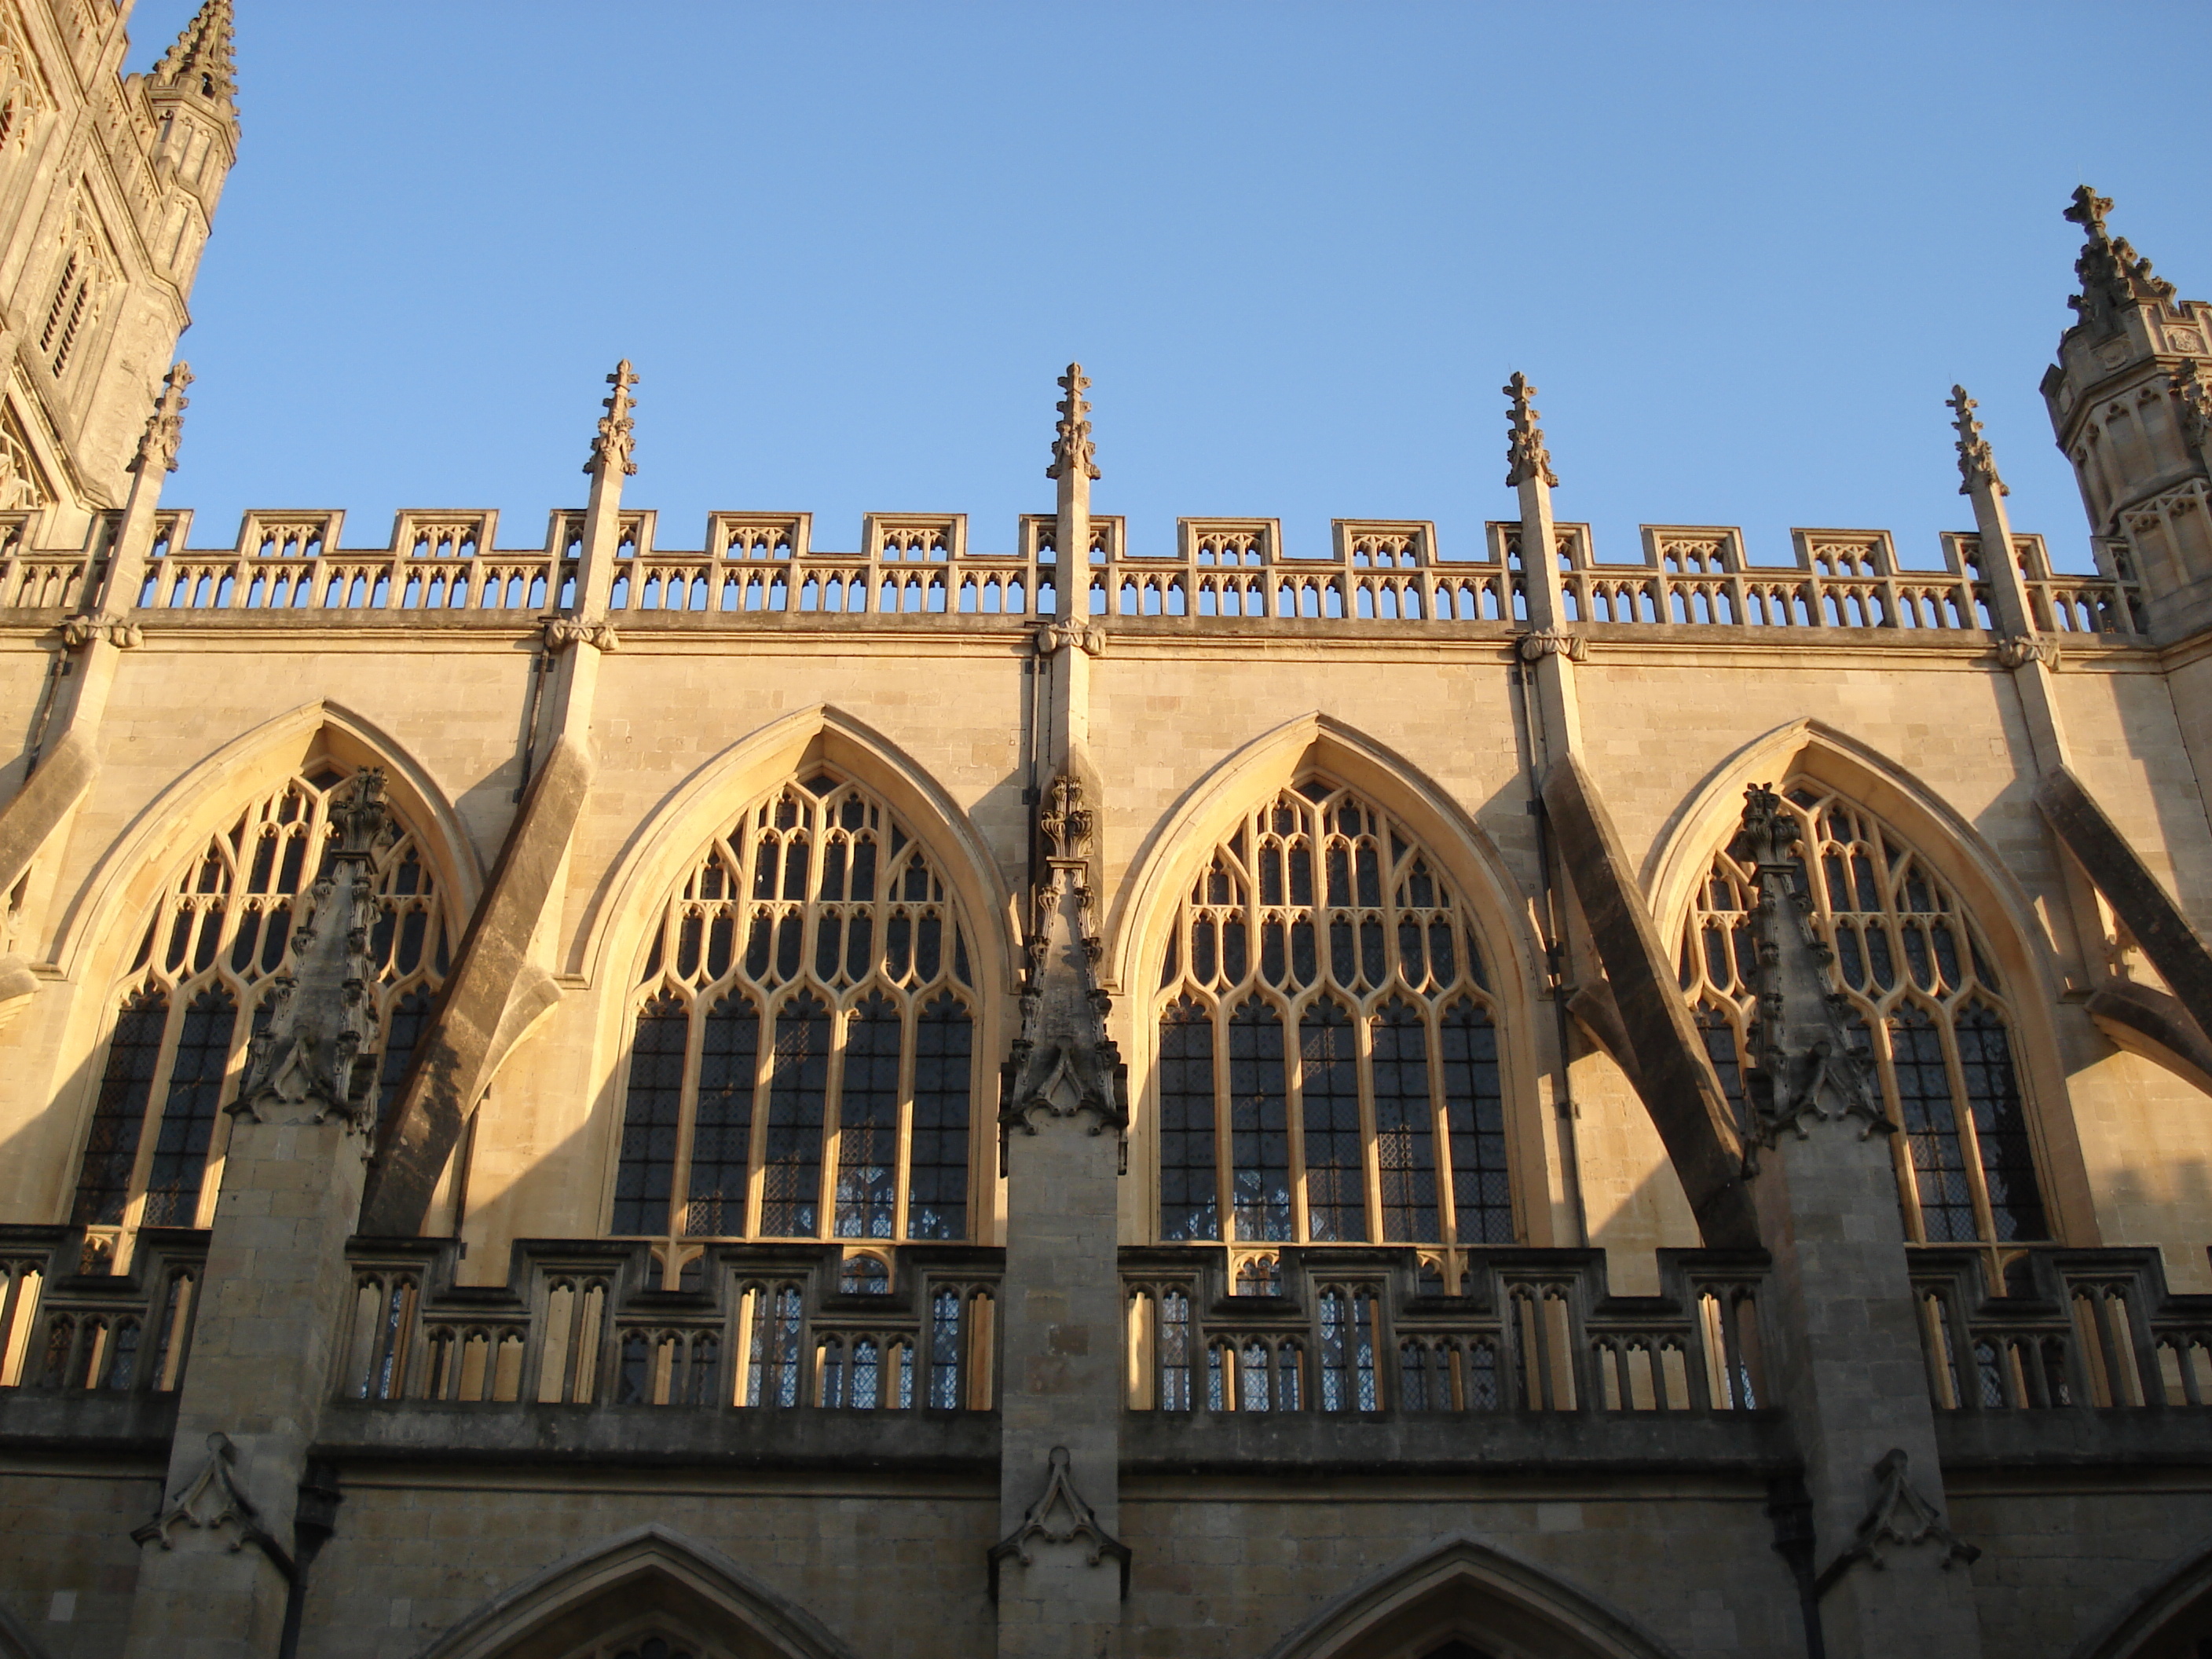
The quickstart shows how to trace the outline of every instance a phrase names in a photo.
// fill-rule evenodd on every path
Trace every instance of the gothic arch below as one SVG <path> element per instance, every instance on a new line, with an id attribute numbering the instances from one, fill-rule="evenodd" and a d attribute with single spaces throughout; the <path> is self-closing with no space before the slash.
<path id="1" fill-rule="evenodd" d="M 77 977 L 94 956 L 126 951 L 136 939 L 123 939 L 181 857 L 222 830 L 244 803 L 275 787 L 318 751 L 356 767 L 380 766 L 386 773 L 386 797 L 400 817 L 415 830 L 447 891 L 454 923 L 465 924 L 483 887 L 483 866 L 454 808 L 427 770 L 401 744 L 372 722 L 337 703 L 325 700 L 302 705 L 240 733 L 189 768 L 132 818 L 74 896 L 55 932 L 53 957 L 69 977 Z M 90 982 L 105 983 L 107 975 L 94 971 Z"/>
<path id="2" fill-rule="evenodd" d="M 1536 947 L 1518 917 L 1519 890 L 1491 838 L 1451 795 L 1406 759 L 1332 716 L 1315 712 L 1287 721 L 1224 757 L 1189 787 L 1133 855 L 1105 923 L 1104 977 L 1126 988 L 1145 986 L 1182 898 L 1220 839 L 1250 806 L 1313 769 L 1368 798 L 1401 819 L 1442 866 L 1480 921 L 1480 939 L 1498 992 L 1517 1022 L 1526 1018 L 1525 992 L 1536 971 Z"/>
<path id="3" fill-rule="evenodd" d="M 790 714 L 754 732 L 701 764 L 664 798 L 628 841 L 598 887 L 571 945 L 568 969 L 599 982 L 611 971 L 619 981 L 635 960 L 647 929 L 657 924 L 669 894 L 740 809 L 817 761 L 845 774 L 880 796 L 937 854 L 976 933 L 978 984 L 994 990 L 1010 982 L 1016 953 L 1014 900 L 988 848 L 962 808 L 928 772 L 890 740 L 831 705 L 820 704 Z"/>
<path id="4" fill-rule="evenodd" d="M 2135 1594 L 2073 1649 L 2071 1659 L 2195 1659 L 2212 1637 L 2212 1544 L 2201 1541 L 2191 1552 L 2166 1564 L 2148 1587 Z"/>
<path id="5" fill-rule="evenodd" d="M 753 1578 L 719 1551 L 664 1527 L 650 1525 L 632 1529 L 554 1565 L 501 1594 L 419 1651 L 416 1659 L 563 1659 L 617 1632 L 644 1635 L 639 1623 L 651 1615 L 663 1615 L 686 1637 L 708 1642 L 731 1659 L 855 1659 L 853 1650 L 801 1608 Z"/>
<path id="6" fill-rule="evenodd" d="M 1621 1614 L 1544 1571 L 1464 1534 L 1406 1559 L 1355 1586 L 1269 1649 L 1264 1659 L 1425 1659 L 1456 1641 L 1492 1659 L 1674 1659 L 1673 1650 Z"/>
<path id="7" fill-rule="evenodd" d="M 1661 940 L 1670 951 L 1680 945 L 1694 894 L 1740 821 L 1746 783 L 1782 781 L 1794 773 L 1809 777 L 1881 820 L 1955 890 L 1993 953 L 2007 990 L 2021 1070 L 2028 1085 L 2032 1117 L 2057 1236 L 2078 1245 L 2098 1243 L 2096 1211 L 2085 1159 L 2071 1112 L 2062 1108 L 2071 1097 L 2051 1011 L 2059 1002 L 2058 961 L 2033 900 L 2005 860 L 1972 823 L 1932 787 L 1875 748 L 1818 720 L 1801 718 L 1778 727 L 1729 756 L 1682 805 L 1646 859 L 1642 878 Z"/>

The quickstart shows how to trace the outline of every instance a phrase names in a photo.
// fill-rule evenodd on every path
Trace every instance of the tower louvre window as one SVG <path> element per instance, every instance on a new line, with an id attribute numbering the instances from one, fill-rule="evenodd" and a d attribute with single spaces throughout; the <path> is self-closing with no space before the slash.
<path id="1" fill-rule="evenodd" d="M 1496 1024 L 1468 915 L 1435 860 L 1383 811 L 1325 780 L 1310 779 L 1247 813 L 1198 874 L 1175 921 L 1159 981 L 1157 1078 L 1160 1237 L 1168 1241 L 1395 1243 L 1474 1245 L 1515 1241 Z"/>
<path id="2" fill-rule="evenodd" d="M 744 813 L 713 843 L 661 914 L 639 983 L 611 1228 L 617 1235 L 956 1240 L 967 1237 L 973 1110 L 975 996 L 965 927 L 928 849 L 873 793 L 835 774 L 811 768 Z"/>
<path id="3" fill-rule="evenodd" d="M 93 1227 L 197 1224 L 207 1208 L 209 1176 L 222 1152 L 222 1107 L 232 1098 L 249 1033 L 275 979 L 289 971 L 291 933 L 300 899 L 318 877 L 330 837 L 329 806 L 352 774 L 324 762 L 312 765 L 257 801 L 182 863 L 148 921 L 118 995 L 72 1206 L 72 1222 Z M 378 1057 L 379 1110 L 389 1111 L 449 964 L 449 918 L 415 836 L 404 832 L 376 854 L 376 918 L 368 937 L 383 1048 Z"/>
<path id="4" fill-rule="evenodd" d="M 1888 826 L 1817 782 L 1800 776 L 1784 786 L 1785 808 L 1796 820 L 1817 933 L 1833 950 L 1831 980 L 1850 1006 L 1845 1023 L 1875 1060 L 1889 1114 L 1903 1132 L 1893 1138 L 1907 1235 L 1916 1242 L 2002 1243 L 2050 1237 L 2004 1000 L 1987 946 L 1952 888 Z M 1756 893 L 1753 871 L 1723 849 L 1694 902 L 1682 946 L 1681 981 L 1730 1099 L 1741 1103 L 1746 1032 L 1752 1016 L 1749 908 Z"/>

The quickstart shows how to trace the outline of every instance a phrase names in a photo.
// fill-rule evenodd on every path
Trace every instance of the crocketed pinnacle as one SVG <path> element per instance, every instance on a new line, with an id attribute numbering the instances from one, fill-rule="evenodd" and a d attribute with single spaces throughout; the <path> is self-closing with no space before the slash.
<path id="1" fill-rule="evenodd" d="M 180 88 L 216 102 L 228 104 L 234 100 L 237 90 L 234 48 L 234 24 L 232 0 L 206 0 L 156 65 L 150 78 L 157 87 Z"/>
<path id="2" fill-rule="evenodd" d="M 183 412 L 190 402 L 183 392 L 195 380 L 187 363 L 179 360 L 170 368 L 133 459 L 127 465 L 131 472 L 178 471 L 178 453 L 181 438 Z"/>
<path id="3" fill-rule="evenodd" d="M 1961 386 L 1954 384 L 1946 405 L 1954 410 L 1958 465 L 1963 480 L 1960 493 L 1970 495 L 1977 482 L 1985 482 L 2000 495 L 2010 493 L 1996 472 L 1991 446 L 1983 436 L 1983 426 L 1972 411 L 1978 406 Z"/>
<path id="4" fill-rule="evenodd" d="M 1057 382 L 1066 394 L 1057 407 L 1062 417 L 1056 426 L 1052 462 L 1046 471 L 1047 478 L 1058 480 L 1070 466 L 1080 469 L 1080 476 L 1094 480 L 1102 476 L 1096 464 L 1088 404 L 1083 395 L 1091 384 L 1078 363 L 1071 363 Z"/>
<path id="5" fill-rule="evenodd" d="M 1547 486 L 1557 487 L 1559 481 L 1553 471 L 1541 428 L 1536 423 L 1541 414 L 1532 404 L 1538 390 L 1517 370 L 1501 391 L 1510 401 L 1508 487 L 1516 487 L 1527 478 L 1540 477 Z"/>
<path id="6" fill-rule="evenodd" d="M 638 470 L 634 459 L 634 422 L 629 411 L 635 406 L 629 389 L 639 382 L 629 360 L 624 358 L 605 380 L 614 389 L 611 396 L 601 401 L 607 413 L 599 419 L 589 458 L 581 471 L 591 475 L 604 468 L 618 471 L 625 476 L 635 476 Z"/>
<path id="7" fill-rule="evenodd" d="M 2085 324 L 2101 329 L 2112 327 L 2118 311 L 2137 301 L 2171 301 L 2176 291 L 2172 283 L 2154 276 L 2151 261 L 2136 254 L 2126 240 L 2109 235 L 2105 220 L 2113 205 L 2112 199 L 2100 197 L 2087 185 L 2077 187 L 2063 217 L 2083 227 L 2087 241 L 2075 266 L 2082 292 L 2068 301 Z"/>

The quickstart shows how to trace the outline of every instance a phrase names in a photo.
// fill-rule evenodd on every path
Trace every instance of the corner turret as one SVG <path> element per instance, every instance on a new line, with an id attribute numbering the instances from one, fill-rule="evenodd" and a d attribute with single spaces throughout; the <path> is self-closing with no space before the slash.
<path id="1" fill-rule="evenodd" d="M 2174 285 L 2154 275 L 2151 262 L 2106 229 L 2112 203 L 2085 185 L 2078 189 L 2064 216 L 2082 227 L 2087 240 L 2075 267 L 2081 291 L 2069 301 L 2080 319 L 2061 337 L 2057 362 L 2041 381 L 2058 445 L 2073 463 L 2088 517 L 2099 567 L 2109 576 L 2141 583 L 2152 632 L 2166 641 L 2212 627 L 2212 484 L 2198 404 L 2204 395 L 2199 362 L 2212 357 L 2212 304 L 2176 299 Z"/>

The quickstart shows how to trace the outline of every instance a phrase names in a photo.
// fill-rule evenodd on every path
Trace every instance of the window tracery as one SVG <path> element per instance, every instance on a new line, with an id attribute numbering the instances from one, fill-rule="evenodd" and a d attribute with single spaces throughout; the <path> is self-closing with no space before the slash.
<path id="1" fill-rule="evenodd" d="M 38 349 L 56 377 L 64 376 L 82 343 L 99 319 L 102 299 L 112 267 L 88 206 L 81 200 L 75 204 L 56 284 L 40 332 Z"/>
<path id="2" fill-rule="evenodd" d="M 1179 911 L 1160 972 L 1158 1050 L 1160 1237 L 1167 1242 L 1498 1243 L 1515 1241 L 1496 1021 L 1470 917 L 1434 859 L 1382 811 L 1322 779 L 1308 779 L 1254 809 L 1216 848 Z M 1273 1279 L 1258 1257 L 1239 1287 Z"/>
<path id="3" fill-rule="evenodd" d="M 334 830 L 330 804 L 353 773 L 328 761 L 312 763 L 247 808 L 188 859 L 158 901 L 124 977 L 102 1066 L 70 1218 L 90 1229 L 200 1225 L 221 1155 L 220 1109 L 235 1087 L 251 1028 L 274 984 L 289 974 L 294 909 L 318 875 Z M 379 1063 L 380 1111 L 388 1110 L 449 966 L 450 925 L 442 894 L 416 836 L 403 831 L 376 854 L 378 920 L 369 939 L 384 1047 Z"/>
<path id="4" fill-rule="evenodd" d="M 1954 890 L 1886 823 L 1814 781 L 1798 776 L 1781 791 L 1810 878 L 1814 928 L 1834 951 L 1829 975 L 1851 1010 L 1845 1023 L 1875 1061 L 1890 1116 L 1905 1132 L 1894 1139 L 1906 1233 L 1914 1242 L 2002 1243 L 2050 1237 L 2005 1000 L 1990 952 Z M 1752 869 L 1723 848 L 1692 909 L 1680 959 L 1680 980 L 1723 1086 L 1741 1110 L 1746 1028 L 1754 1012 L 1748 954 L 1753 947 L 1747 911 L 1757 893 Z"/>
<path id="5" fill-rule="evenodd" d="M 640 981 L 611 1228 L 616 1235 L 948 1240 L 968 1237 L 975 996 L 964 929 L 938 864 L 912 832 L 872 793 L 832 772 L 815 771 L 749 808 L 713 844 L 665 907 Z"/>

